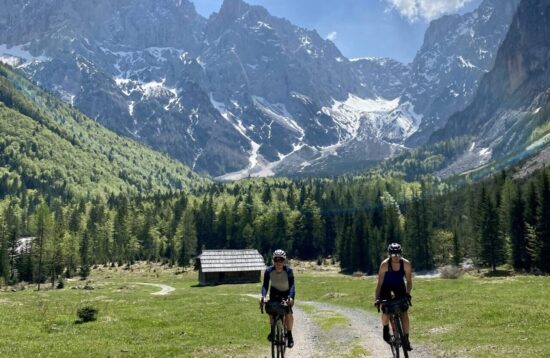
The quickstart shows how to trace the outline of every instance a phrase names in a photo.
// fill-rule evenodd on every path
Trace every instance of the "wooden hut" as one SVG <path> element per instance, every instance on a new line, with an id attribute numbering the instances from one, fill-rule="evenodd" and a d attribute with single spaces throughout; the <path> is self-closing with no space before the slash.
<path id="1" fill-rule="evenodd" d="M 261 282 L 261 271 L 266 269 L 263 258 L 257 250 L 251 249 L 246 250 L 205 250 L 198 256 L 197 261 L 199 272 L 199 284 L 204 285 L 230 283 Z"/>

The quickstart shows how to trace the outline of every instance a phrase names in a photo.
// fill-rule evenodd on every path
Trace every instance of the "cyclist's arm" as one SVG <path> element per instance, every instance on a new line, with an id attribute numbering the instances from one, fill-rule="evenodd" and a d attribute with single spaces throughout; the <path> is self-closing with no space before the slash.
<path id="1" fill-rule="evenodd" d="M 291 268 L 288 268 L 287 275 L 288 273 L 289 292 L 289 296 L 293 301 L 295 298 L 295 281 L 293 271 Z"/>
<path id="2" fill-rule="evenodd" d="M 404 269 L 405 269 L 406 288 L 407 294 L 411 295 L 410 294 L 413 286 L 412 281 L 412 266 L 410 262 L 409 261 L 405 261 Z"/>
<path id="3" fill-rule="evenodd" d="M 377 287 L 376 287 L 374 300 L 376 300 L 379 298 L 384 277 L 386 270 L 384 270 L 384 262 L 382 262 L 379 269 L 378 276 L 378 280 Z"/>
<path id="4" fill-rule="evenodd" d="M 266 269 L 264 273 L 264 278 L 261 293 L 262 298 L 265 298 L 267 294 L 269 288 L 270 276 L 270 272 L 272 272 L 268 269 Z"/>

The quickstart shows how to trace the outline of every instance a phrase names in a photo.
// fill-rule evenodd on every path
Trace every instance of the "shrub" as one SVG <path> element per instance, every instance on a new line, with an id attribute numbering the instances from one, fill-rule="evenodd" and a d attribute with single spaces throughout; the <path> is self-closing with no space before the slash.
<path id="1" fill-rule="evenodd" d="M 63 289 L 64 287 L 64 280 L 61 278 L 60 278 L 57 284 L 56 288 L 59 289 Z"/>
<path id="2" fill-rule="evenodd" d="M 463 272 L 459 267 L 452 265 L 446 265 L 448 266 L 444 266 L 439 269 L 441 278 L 452 279 L 456 279 L 460 277 L 463 273 Z"/>
<path id="3" fill-rule="evenodd" d="M 86 306 L 79 309 L 78 309 L 77 313 L 78 319 L 75 323 L 83 323 L 87 322 L 94 321 L 97 319 L 97 315 L 98 311 L 97 309 L 91 306 Z"/>

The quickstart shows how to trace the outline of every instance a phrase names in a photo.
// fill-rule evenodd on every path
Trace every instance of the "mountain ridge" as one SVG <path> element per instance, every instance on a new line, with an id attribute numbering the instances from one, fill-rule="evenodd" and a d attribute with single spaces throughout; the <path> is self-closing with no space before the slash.
<path id="1" fill-rule="evenodd" d="M 349 61 L 332 42 L 321 38 L 317 32 L 292 25 L 288 20 L 272 16 L 263 7 L 250 5 L 240 0 L 225 0 L 218 12 L 206 19 L 199 15 L 190 1 L 122 1 L 112 4 L 105 0 L 97 1 L 94 6 L 66 1 L 52 3 L 51 7 L 31 1 L 25 8 L 22 1 L 13 0 L 10 4 L 19 4 L 23 9 L 12 17 L 0 16 L 0 58 L 19 67 L 35 81 L 117 133 L 132 137 L 187 164 L 196 171 L 212 175 L 237 177 L 322 171 L 333 166 L 328 163 L 340 160 L 342 172 L 354 169 L 356 164 L 388 158 L 404 149 L 404 145 L 420 143 L 429 119 L 426 113 L 419 111 L 421 92 L 407 89 L 425 68 L 420 64 L 403 65 L 391 60 Z M 438 87 L 432 90 L 429 83 L 422 88 L 431 92 L 428 102 L 444 97 Z M 23 26 L 21 16 L 31 19 L 42 18 L 35 25 Z M 459 68 L 449 81 L 464 77 L 464 68 Z M 444 113 L 450 112 L 454 107 L 443 100 Z M 475 16 L 453 17 L 459 24 Z M 109 10 L 104 18 L 97 15 L 100 9 Z M 459 102 L 465 100 L 463 94 L 455 91 Z M 434 36 L 429 45 L 444 41 Z M 46 21 L 58 32 L 47 31 Z M 15 7 L 8 7 L 8 15 L 15 11 Z M 495 2 L 485 0 L 486 8 Z M 400 97 L 398 106 L 391 102 Z M 506 0 L 507 5 L 518 0 Z M 507 19 L 500 19 L 503 27 Z"/>

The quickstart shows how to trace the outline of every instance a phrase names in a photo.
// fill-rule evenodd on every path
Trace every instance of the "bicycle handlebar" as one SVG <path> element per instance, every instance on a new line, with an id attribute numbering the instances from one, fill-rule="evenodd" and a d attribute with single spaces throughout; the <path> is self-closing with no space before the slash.
<path id="1" fill-rule="evenodd" d="M 377 299 L 374 304 L 377 308 L 378 312 L 380 312 L 381 311 L 380 306 L 388 302 L 394 301 L 392 300 L 383 300 Z M 409 294 L 408 294 L 403 298 L 406 298 L 409 306 L 412 306 L 412 296 Z"/>
<path id="2" fill-rule="evenodd" d="M 288 303 L 290 298 L 289 296 L 288 298 L 284 299 L 282 299 L 280 303 L 281 303 L 282 306 L 286 307 L 290 304 Z M 264 302 L 260 302 L 260 306 L 261 314 L 265 313 L 264 312 L 264 307 L 267 303 L 269 301 L 262 301 Z"/>

